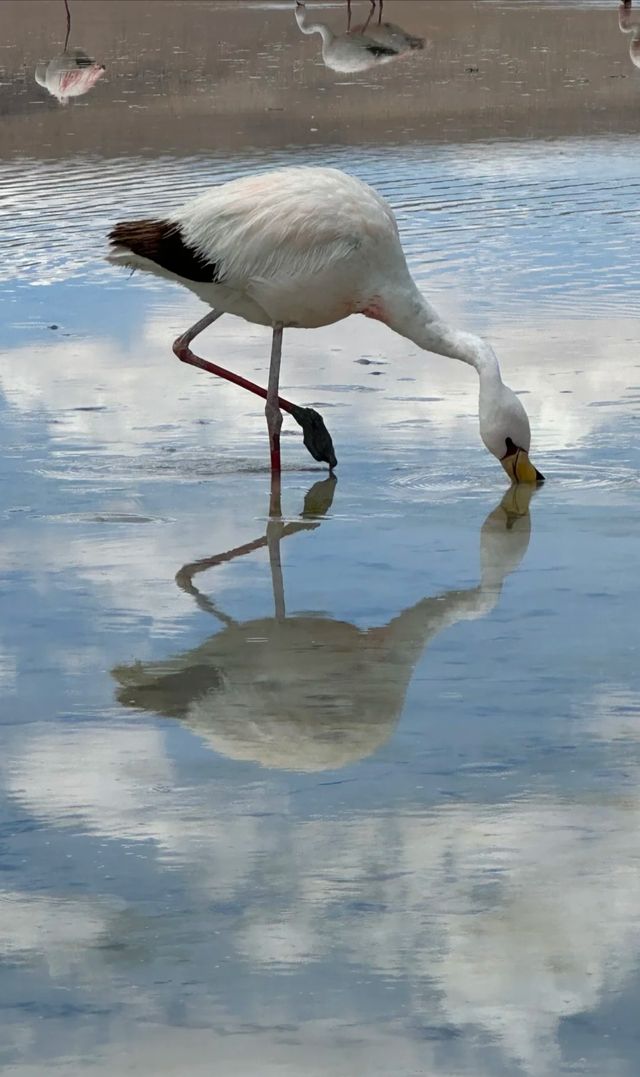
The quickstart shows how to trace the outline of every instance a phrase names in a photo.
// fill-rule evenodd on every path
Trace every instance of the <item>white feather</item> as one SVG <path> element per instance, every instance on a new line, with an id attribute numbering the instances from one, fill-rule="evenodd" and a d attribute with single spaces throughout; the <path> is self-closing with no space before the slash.
<path id="1" fill-rule="evenodd" d="M 308 276 L 325 270 L 358 249 L 367 238 L 392 238 L 399 244 L 395 219 L 390 208 L 371 187 L 335 168 L 287 168 L 240 179 L 212 189 L 183 206 L 171 219 L 179 226 L 186 242 L 219 267 L 218 276 L 228 283 Z"/>
<path id="2" fill-rule="evenodd" d="M 521 401 L 503 384 L 497 359 L 487 341 L 448 326 L 418 290 L 407 267 L 394 214 L 384 199 L 365 183 L 336 169 L 306 167 L 285 169 L 240 179 L 214 188 L 186 204 L 169 219 L 177 226 L 184 242 L 216 267 L 217 283 L 195 282 L 173 276 L 217 310 L 232 313 L 257 323 L 311 328 L 330 324 L 356 312 L 381 321 L 423 349 L 460 360 L 476 368 L 480 382 L 479 411 L 481 437 L 489 450 L 500 459 L 504 455 L 506 438 L 528 452 L 530 436 L 528 419 Z M 121 249 L 111 257 L 165 276 L 173 275 Z"/>

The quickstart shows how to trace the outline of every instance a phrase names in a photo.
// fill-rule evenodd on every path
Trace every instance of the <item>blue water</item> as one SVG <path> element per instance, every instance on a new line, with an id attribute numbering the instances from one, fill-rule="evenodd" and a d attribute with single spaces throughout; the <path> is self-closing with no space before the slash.
<path id="1" fill-rule="evenodd" d="M 640 139 L 605 137 L 292 148 L 176 156 L 102 157 L 98 138 L 81 158 L 7 160 L 0 169 L 11 258 L 3 260 L 0 372 L 0 682 L 3 702 L 0 724 L 0 1066 L 6 1074 L 357 1075 L 512 1077 L 574 1073 L 630 1077 L 638 1073 L 640 680 L 638 649 L 640 482 L 638 315 L 640 275 L 633 243 L 639 212 Z M 424 354 L 364 318 L 285 338 L 283 393 L 323 411 L 340 459 L 335 484 L 305 452 L 295 426 L 285 425 L 281 505 L 270 486 L 262 405 L 173 360 L 169 342 L 203 312 L 199 302 L 170 284 L 120 273 L 102 261 L 104 231 L 115 216 L 175 207 L 183 192 L 277 163 L 322 161 L 347 168 L 378 186 L 397 210 L 409 261 L 421 285 L 448 318 L 491 336 L 510 384 L 523 394 L 534 431 L 532 457 L 549 479 L 538 493 L 512 492 L 477 436 L 477 388 L 472 371 Z M 269 332 L 226 317 L 199 341 L 200 352 L 260 381 L 267 377 Z"/>

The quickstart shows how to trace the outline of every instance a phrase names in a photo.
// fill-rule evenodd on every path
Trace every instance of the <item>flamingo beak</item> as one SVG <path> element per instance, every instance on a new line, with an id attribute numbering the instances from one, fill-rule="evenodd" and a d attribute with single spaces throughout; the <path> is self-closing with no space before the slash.
<path id="1" fill-rule="evenodd" d="M 509 452 L 501 459 L 501 463 L 512 483 L 520 483 L 537 484 L 545 481 L 544 477 L 532 463 L 529 458 L 528 453 L 523 449 L 514 446 L 513 451 Z"/>

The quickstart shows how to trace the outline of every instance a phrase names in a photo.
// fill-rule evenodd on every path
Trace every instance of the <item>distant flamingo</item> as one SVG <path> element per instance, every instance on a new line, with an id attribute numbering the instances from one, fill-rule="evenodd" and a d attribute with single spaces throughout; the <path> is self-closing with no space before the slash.
<path id="1" fill-rule="evenodd" d="M 293 413 L 305 430 L 305 443 L 314 457 L 335 466 L 334 448 L 319 415 L 302 419 L 291 404 L 278 396 L 283 327 L 313 328 L 328 325 L 357 313 L 382 322 L 425 350 L 457 359 L 475 368 L 479 376 L 479 418 L 481 438 L 489 451 L 498 458 L 512 481 L 537 482 L 544 478 L 529 460 L 530 424 L 521 400 L 503 383 L 496 355 L 486 341 L 448 326 L 419 291 L 408 270 L 392 209 L 371 187 L 335 168 L 296 167 L 238 179 L 209 190 L 166 218 L 123 221 L 110 231 L 112 261 L 173 279 L 189 288 L 214 309 L 174 341 L 174 352 L 181 361 L 206 369 L 265 397 L 272 470 L 280 471 L 281 407 Z M 226 311 L 273 330 L 268 390 L 195 356 L 189 346 L 193 339 Z"/>
<path id="2" fill-rule="evenodd" d="M 626 33 L 631 35 L 629 46 L 629 53 L 631 61 L 637 68 L 640 68 L 640 16 L 634 17 L 632 9 L 632 0 L 623 0 L 619 8 L 619 27 L 622 33 Z"/>
<path id="3" fill-rule="evenodd" d="M 322 37 L 322 58 L 325 66 L 338 73 L 357 73 L 386 64 L 414 50 L 424 49 L 424 39 L 409 34 L 397 25 L 380 21 L 369 28 L 373 7 L 363 26 L 351 28 L 351 12 L 348 8 L 348 29 L 346 33 L 335 35 L 326 24 L 316 21 L 307 22 L 307 9 L 301 0 L 296 0 L 295 14 L 299 28 L 303 34 L 309 35 L 317 33 Z"/>
<path id="4" fill-rule="evenodd" d="M 88 92 L 105 73 L 104 65 L 95 63 L 82 48 L 69 48 L 68 43 L 71 30 L 71 15 L 67 0 L 64 0 L 66 15 L 66 34 L 63 52 L 46 63 L 38 64 L 35 71 L 35 81 L 65 106 L 71 97 L 79 97 Z"/>
<path id="5" fill-rule="evenodd" d="M 88 92 L 105 73 L 105 66 L 95 63 L 81 48 L 71 48 L 64 53 L 55 57 L 48 62 L 37 65 L 35 73 L 36 82 L 58 100 L 60 104 L 66 105 L 71 97 L 79 97 Z"/>

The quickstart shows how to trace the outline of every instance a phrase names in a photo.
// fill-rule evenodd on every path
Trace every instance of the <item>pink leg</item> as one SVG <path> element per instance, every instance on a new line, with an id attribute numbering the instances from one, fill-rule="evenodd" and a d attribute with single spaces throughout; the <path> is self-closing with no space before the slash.
<path id="1" fill-rule="evenodd" d="M 267 400 L 266 414 L 269 431 L 273 471 L 280 471 L 279 450 L 279 438 L 282 421 L 281 410 L 289 412 L 302 429 L 305 446 L 315 460 L 327 462 L 332 470 L 337 462 L 331 438 L 319 413 L 312 408 L 298 406 L 278 395 L 278 389 L 282 335 L 282 325 L 274 327 L 268 390 L 227 369 L 203 359 L 192 352 L 189 345 L 195 337 L 219 318 L 223 312 L 211 311 L 175 340 L 173 346 L 174 353 L 181 361 L 229 381 Z"/>
<path id="2" fill-rule="evenodd" d="M 189 346 L 192 340 L 206 328 L 222 316 L 223 312 L 211 311 L 175 340 L 173 346 L 174 354 L 183 362 L 201 369 L 227 380 L 267 400 L 267 390 L 247 379 L 227 369 L 203 359 L 194 354 Z M 296 411 L 296 405 L 278 396 L 278 404 L 279 408 L 292 414 Z"/>
<path id="3" fill-rule="evenodd" d="M 64 0 L 64 4 L 66 13 L 66 34 L 64 48 L 63 52 L 66 53 L 71 29 L 71 16 L 68 4 L 68 0 Z"/>

